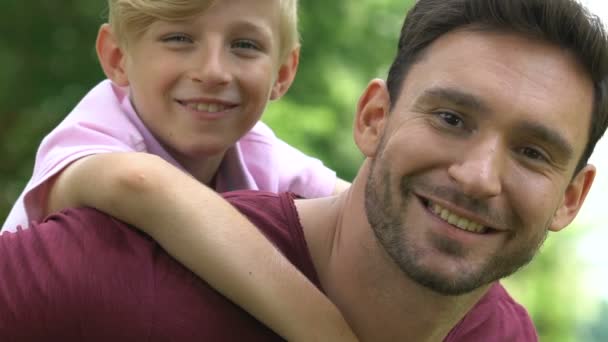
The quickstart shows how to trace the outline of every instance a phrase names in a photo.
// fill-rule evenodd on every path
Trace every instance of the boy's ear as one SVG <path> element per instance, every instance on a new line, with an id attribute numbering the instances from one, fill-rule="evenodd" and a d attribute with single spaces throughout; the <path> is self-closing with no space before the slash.
<path id="1" fill-rule="evenodd" d="M 596 168 L 592 165 L 586 165 L 574 178 L 565 190 L 561 205 L 557 210 L 550 225 L 549 230 L 556 232 L 561 230 L 570 224 L 576 216 L 580 209 L 590 189 L 596 174 Z"/>
<path id="2" fill-rule="evenodd" d="M 113 33 L 109 24 L 105 23 L 100 27 L 96 42 L 96 50 L 99 61 L 106 76 L 116 84 L 119 86 L 127 86 L 129 83 L 125 67 L 126 57 L 115 36 Z"/>
<path id="3" fill-rule="evenodd" d="M 291 51 L 285 60 L 280 66 L 277 73 L 277 77 L 272 88 L 270 99 L 275 100 L 281 98 L 287 91 L 293 82 L 296 74 L 299 62 L 300 51 L 300 47 L 298 46 Z"/>
<path id="4" fill-rule="evenodd" d="M 354 124 L 354 139 L 361 152 L 367 157 L 374 157 L 382 140 L 389 116 L 390 106 L 390 98 L 386 84 L 383 80 L 375 79 L 370 82 L 358 102 L 356 116 Z"/>

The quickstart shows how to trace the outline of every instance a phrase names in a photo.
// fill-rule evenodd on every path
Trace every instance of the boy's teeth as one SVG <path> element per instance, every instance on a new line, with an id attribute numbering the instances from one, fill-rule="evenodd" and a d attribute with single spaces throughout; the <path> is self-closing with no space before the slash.
<path id="1" fill-rule="evenodd" d="M 189 107 L 193 109 L 198 111 L 212 113 L 221 112 L 225 110 L 226 108 L 225 106 L 218 104 L 195 103 L 194 103 L 189 105 Z"/>
<path id="2" fill-rule="evenodd" d="M 487 231 L 487 230 L 484 226 L 480 224 L 459 216 L 440 206 L 434 203 L 431 203 L 430 207 L 434 213 L 452 225 L 466 231 L 477 233 L 483 233 Z"/>

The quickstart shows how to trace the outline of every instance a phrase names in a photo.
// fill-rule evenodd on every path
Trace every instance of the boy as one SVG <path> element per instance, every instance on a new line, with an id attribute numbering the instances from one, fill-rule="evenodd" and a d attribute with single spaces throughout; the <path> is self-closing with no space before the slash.
<path id="1" fill-rule="evenodd" d="M 109 0 L 109 23 L 100 27 L 96 48 L 104 72 L 111 81 L 105 81 L 92 90 L 58 127 L 45 138 L 38 152 L 33 177 L 9 215 L 3 230 L 41 220 L 46 214 L 70 206 L 92 206 L 143 229 L 177 259 L 212 285 L 289 340 L 355 339 L 335 307 L 316 290 L 241 216 L 203 183 L 219 191 L 254 189 L 273 191 L 292 191 L 304 197 L 322 196 L 339 191 L 346 185 L 318 161 L 305 156 L 277 139 L 268 128 L 258 121 L 269 99 L 279 99 L 292 83 L 297 67 L 299 54 L 295 0 L 152 1 L 148 0 Z M 306 300 L 289 302 L 295 292 Z M 273 264 L 268 270 L 258 266 L 269 262 Z"/>

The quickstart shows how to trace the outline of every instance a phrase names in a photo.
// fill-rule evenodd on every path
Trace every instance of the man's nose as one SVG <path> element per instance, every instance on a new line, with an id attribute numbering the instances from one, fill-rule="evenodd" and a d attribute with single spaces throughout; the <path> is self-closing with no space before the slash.
<path id="1" fill-rule="evenodd" d="M 210 42 L 205 44 L 200 53 L 195 56 L 192 63 L 191 78 L 194 82 L 200 83 L 208 87 L 213 87 L 226 85 L 231 81 L 232 75 L 230 71 L 230 58 L 224 50 L 221 43 L 216 43 Z"/>
<path id="2" fill-rule="evenodd" d="M 460 185 L 463 192 L 472 197 L 481 199 L 494 197 L 501 193 L 502 189 L 502 176 L 504 165 L 504 160 L 503 156 L 504 152 L 498 139 L 483 142 L 466 151 L 460 156 L 456 157 L 454 161 L 447 171 L 450 177 Z"/>

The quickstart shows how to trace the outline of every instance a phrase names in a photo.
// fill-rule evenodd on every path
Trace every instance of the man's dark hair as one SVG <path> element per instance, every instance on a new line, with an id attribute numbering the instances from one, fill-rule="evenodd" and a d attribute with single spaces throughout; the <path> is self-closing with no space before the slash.
<path id="1" fill-rule="evenodd" d="M 420 59 L 431 43 L 441 36 L 456 29 L 470 28 L 477 30 L 501 31 L 518 33 L 550 42 L 570 51 L 575 55 L 591 77 L 594 87 L 594 101 L 587 145 L 577 165 L 576 173 L 585 166 L 597 142 L 604 133 L 608 125 L 608 43 L 605 30 L 599 18 L 589 13 L 584 7 L 574 0 L 419 0 L 409 12 L 402 27 L 397 54 L 388 74 L 387 84 L 392 104 L 396 102 L 409 69 Z"/>

